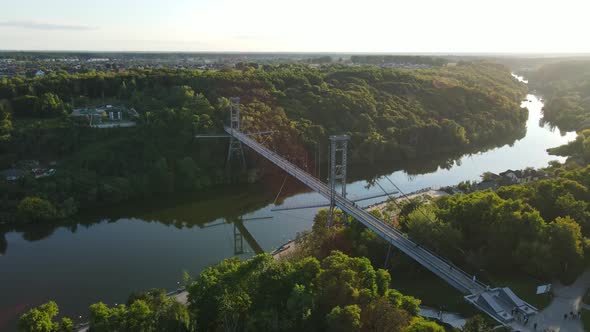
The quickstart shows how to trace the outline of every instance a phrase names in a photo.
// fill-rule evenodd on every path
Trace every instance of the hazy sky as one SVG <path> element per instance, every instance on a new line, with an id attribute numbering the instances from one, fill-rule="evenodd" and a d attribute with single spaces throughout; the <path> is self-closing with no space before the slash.
<path id="1" fill-rule="evenodd" d="M 371 52 L 558 52 L 590 52 L 590 0 L 371 0 L 341 1 L 323 0 L 102 0 L 0 0 L 0 49 L 37 50 L 192 51 Z"/>

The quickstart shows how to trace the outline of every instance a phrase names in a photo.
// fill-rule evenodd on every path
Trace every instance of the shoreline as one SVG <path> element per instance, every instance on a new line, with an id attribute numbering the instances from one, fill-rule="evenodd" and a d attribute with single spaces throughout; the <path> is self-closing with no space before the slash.
<path id="1" fill-rule="evenodd" d="M 389 199 L 369 206 L 365 208 L 368 212 L 376 210 L 380 211 L 386 208 L 391 201 L 400 202 L 410 200 L 408 199 L 420 198 L 423 200 L 427 200 L 426 195 L 432 198 L 436 198 L 444 196 L 449 195 L 447 192 L 429 187 L 430 188 L 425 188 L 408 194 L 396 197 L 393 200 Z"/>

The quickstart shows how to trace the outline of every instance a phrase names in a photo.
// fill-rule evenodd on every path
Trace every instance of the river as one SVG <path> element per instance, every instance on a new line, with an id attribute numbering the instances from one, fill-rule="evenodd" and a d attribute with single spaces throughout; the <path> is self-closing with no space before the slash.
<path id="1" fill-rule="evenodd" d="M 29 307 L 52 299 L 58 302 L 62 313 L 80 320 L 86 319 L 88 305 L 100 301 L 110 304 L 125 302 L 131 292 L 156 287 L 171 290 L 177 287 L 184 271 L 194 274 L 224 258 L 236 256 L 247 259 L 257 248 L 270 251 L 296 236 L 297 233 L 311 228 L 313 217 L 317 209 L 271 211 L 276 193 L 259 185 L 219 187 L 204 193 L 166 198 L 133 204 L 102 213 L 96 211 L 67 226 L 38 228 L 0 234 L 0 330 L 14 330 L 18 313 Z M 443 168 L 424 174 L 410 174 L 403 169 L 385 174 L 405 192 L 411 192 L 425 187 L 453 185 L 466 180 L 477 180 L 482 173 L 545 166 L 552 160 L 563 161 L 563 158 L 548 155 L 545 149 L 561 145 L 575 138 L 575 133 L 560 133 L 541 123 L 543 103 L 536 95 L 528 95 L 523 104 L 529 111 L 526 135 L 512 144 L 460 157 Z M 360 180 L 347 184 L 350 196 L 380 193 L 380 188 L 369 184 L 371 180 Z M 318 194 L 306 192 L 290 196 L 281 202 L 286 206 L 310 203 L 321 199 Z M 378 176 L 377 180 L 386 190 L 395 190 L 389 181 Z M 375 199 L 363 202 L 367 204 L 383 199 Z M 240 217 L 243 222 L 234 224 Z M 352 164 L 350 172 L 356 173 Z"/>

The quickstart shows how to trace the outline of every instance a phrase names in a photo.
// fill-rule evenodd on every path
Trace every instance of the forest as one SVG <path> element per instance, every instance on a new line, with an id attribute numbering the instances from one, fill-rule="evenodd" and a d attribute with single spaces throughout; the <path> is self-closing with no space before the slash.
<path id="1" fill-rule="evenodd" d="M 540 92 L 544 97 L 546 101 L 543 110 L 545 120 L 565 131 L 577 131 L 590 128 L 590 60 L 570 60 L 542 65 L 538 70 L 525 74 L 530 82 L 530 86 Z"/>
<path id="2" fill-rule="evenodd" d="M 255 331 L 266 330 L 443 332 L 444 328 L 431 321 L 418 317 L 420 300 L 404 295 L 395 289 L 390 273 L 402 273 L 399 269 L 407 270 L 409 259 L 394 253 L 393 265 L 386 270 L 373 268 L 383 264 L 388 245 L 374 233 L 353 219 L 337 214 L 331 226 L 327 226 L 327 210 L 322 210 L 315 216 L 313 229 L 298 236 L 296 251 L 283 261 L 276 261 L 272 256 L 264 254 L 245 261 L 233 258 L 206 269 L 194 278 L 186 275 L 185 284 L 189 293 L 187 307 L 166 296 L 164 290 L 152 290 L 131 295 L 125 305 L 111 306 L 98 302 L 89 307 L 90 331 Z M 389 203 L 399 217 L 395 219 L 386 212 L 373 212 L 407 234 L 413 240 L 448 258 L 470 273 L 481 271 L 494 274 L 530 275 L 541 280 L 559 279 L 569 283 L 590 264 L 590 214 L 589 209 L 590 167 L 569 163 L 563 164 L 554 163 L 546 169 L 553 176 L 540 181 L 501 187 L 497 192 L 488 190 L 442 197 L 429 204 L 410 200 L 400 206 Z M 42 331 L 72 331 L 73 322 L 68 317 L 59 317 L 57 303 L 50 302 L 27 311 L 20 319 L 19 328 L 23 332 Z M 461 330 L 468 332 L 488 332 L 492 330 L 484 318 L 473 316 Z"/>
<path id="3" fill-rule="evenodd" d="M 457 152 L 491 144 L 497 139 L 523 130 L 527 112 L 520 108 L 520 101 L 526 93 L 526 86 L 516 81 L 506 67 L 486 62 L 473 62 L 450 67 L 436 67 L 417 70 L 382 69 L 372 66 L 351 67 L 336 65 L 314 68 L 304 65 L 285 64 L 243 68 L 239 70 L 202 71 L 166 69 L 150 70 L 134 70 L 118 73 L 89 72 L 82 74 L 55 73 L 41 77 L 27 79 L 20 77 L 0 79 L 0 169 L 9 168 L 23 160 L 55 161 L 59 165 L 57 173 L 52 178 L 36 179 L 28 175 L 16 182 L 1 182 L 0 220 L 30 222 L 65 217 L 82 208 L 102 206 L 135 198 L 179 191 L 192 191 L 218 184 L 253 179 L 252 174 L 223 171 L 227 142 L 223 139 L 202 141 L 194 138 L 194 134 L 221 133 L 228 116 L 228 97 L 240 96 L 243 131 L 274 130 L 274 134 L 264 138 L 266 144 L 302 167 L 312 170 L 317 145 L 326 143 L 328 134 L 351 134 L 351 162 L 372 164 L 377 161 L 405 160 L 443 153 Z M 136 109 L 140 115 L 137 127 L 102 129 L 89 128 L 87 123 L 68 116 L 72 109 L 109 103 Z M 43 213 L 30 213 L 32 208 Z"/>
<path id="4" fill-rule="evenodd" d="M 290 262 L 278 262 L 268 254 L 258 255 L 245 261 L 234 258 L 225 260 L 216 265 L 206 269 L 194 279 L 187 278 L 188 305 L 184 305 L 167 296 L 163 290 L 155 289 L 130 295 L 126 304 L 111 306 L 98 302 L 89 307 L 89 327 L 91 332 L 210 331 L 322 331 L 346 332 L 375 331 L 408 332 L 444 332 L 445 328 L 432 321 L 426 320 L 418 316 L 420 300 L 403 294 L 390 287 L 391 281 L 389 273 L 382 269 L 375 269 L 367 258 L 350 257 L 337 251 L 322 259 L 308 257 Z M 47 331 L 64 332 L 73 331 L 73 323 L 70 318 L 62 317 L 58 320 L 59 307 L 55 302 L 49 302 L 22 314 L 19 323 L 19 330 L 25 332 Z M 476 318 L 468 323 L 463 331 L 474 332 L 484 332 L 491 331 L 481 319 Z"/>
<path id="5" fill-rule="evenodd" d="M 373 211 L 376 215 L 407 234 L 411 239 L 448 259 L 470 273 L 479 274 L 482 270 L 493 275 L 531 276 L 538 280 L 560 279 L 565 282 L 572 282 L 590 263 L 590 210 L 588 202 L 590 198 L 590 166 L 568 170 L 562 167 L 554 168 L 554 178 L 529 183 L 501 187 L 496 192 L 488 190 L 442 197 L 430 203 L 412 200 L 400 204 L 390 201 L 384 211 Z M 335 249 L 352 256 L 367 257 L 375 264 L 383 264 L 388 245 L 375 234 L 354 220 L 337 220 L 336 227 L 325 227 L 326 214 L 322 211 L 316 218 L 313 230 L 300 236 L 302 256 L 324 257 Z"/>
<path id="6" fill-rule="evenodd" d="M 436 66 L 440 66 L 444 65 L 449 62 L 447 59 L 440 57 L 414 56 L 390 55 L 355 55 L 351 56 L 352 63 L 365 64 L 373 64 L 377 65 L 389 63 L 404 64 L 419 64 Z"/>

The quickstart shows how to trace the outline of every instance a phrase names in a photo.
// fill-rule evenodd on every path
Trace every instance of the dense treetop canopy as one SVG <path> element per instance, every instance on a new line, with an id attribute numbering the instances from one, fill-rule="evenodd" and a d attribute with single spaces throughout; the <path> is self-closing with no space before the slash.
<path id="1" fill-rule="evenodd" d="M 558 126 L 562 130 L 580 130 L 590 128 L 590 61 L 586 60 L 571 60 L 548 64 L 541 67 L 536 71 L 527 74 L 531 87 L 537 89 L 542 93 L 546 100 L 543 110 L 545 119 L 551 123 Z"/>
<path id="2" fill-rule="evenodd" d="M 8 213 L 0 218 L 14 219 L 19 202 L 28 197 L 37 197 L 48 201 L 58 210 L 55 216 L 64 216 L 75 212 L 78 207 L 98 206 L 159 193 L 194 190 L 235 180 L 222 171 L 226 146 L 226 140 L 195 140 L 195 133 L 222 133 L 222 124 L 228 121 L 228 97 L 240 96 L 243 131 L 274 130 L 274 134 L 264 137 L 264 143 L 302 167 L 313 165 L 312 155 L 318 144 L 325 144 L 328 135 L 347 133 L 352 137 L 351 162 L 372 162 L 378 160 L 404 160 L 481 146 L 498 137 L 505 137 L 524 128 L 526 111 L 518 105 L 527 88 L 514 79 L 506 67 L 486 62 L 475 62 L 446 67 L 439 66 L 416 70 L 384 69 L 373 66 L 350 67 L 338 65 L 315 68 L 305 65 L 267 65 L 236 70 L 205 71 L 165 69 L 151 70 L 135 70 L 119 73 L 92 72 L 73 74 L 58 72 L 35 78 L 10 77 L 0 79 L 0 169 L 11 167 L 20 160 L 59 161 L 59 170 L 55 176 L 41 180 L 28 177 L 14 185 L 0 184 L 6 188 L 0 195 L 0 206 Z M 88 128 L 88 119 L 68 116 L 70 110 L 106 104 L 120 105 L 138 110 L 137 127 L 105 129 Z"/>

